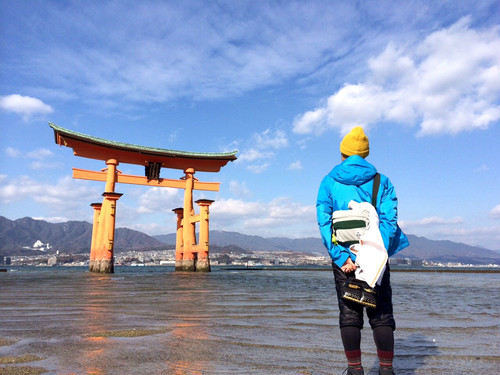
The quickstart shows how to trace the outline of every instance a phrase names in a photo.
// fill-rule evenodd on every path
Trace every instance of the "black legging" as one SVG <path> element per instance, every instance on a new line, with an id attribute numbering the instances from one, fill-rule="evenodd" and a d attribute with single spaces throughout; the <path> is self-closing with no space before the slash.
<path id="1" fill-rule="evenodd" d="M 393 330 L 391 326 L 378 326 L 373 328 L 373 335 L 376 346 L 378 350 L 389 352 L 394 350 L 394 337 Z M 349 351 L 360 350 L 361 338 L 361 328 L 354 326 L 346 326 L 341 329 L 341 336 L 344 348 L 345 351 Z"/>

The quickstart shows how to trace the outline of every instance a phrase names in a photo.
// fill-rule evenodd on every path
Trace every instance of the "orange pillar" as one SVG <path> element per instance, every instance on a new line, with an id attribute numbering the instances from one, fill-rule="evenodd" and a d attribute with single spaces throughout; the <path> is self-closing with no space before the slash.
<path id="1" fill-rule="evenodd" d="M 210 272 L 209 251 L 209 206 L 215 201 L 206 199 L 201 199 L 196 201 L 196 202 L 200 208 L 200 214 L 199 237 L 198 253 L 197 260 L 195 266 L 196 271 L 201 272 Z"/>
<path id="2" fill-rule="evenodd" d="M 177 208 L 172 210 L 177 216 L 177 220 L 176 241 L 175 264 L 175 270 L 182 270 L 183 266 L 183 212 L 183 208 Z"/>
<path id="3" fill-rule="evenodd" d="M 90 252 L 89 271 L 94 272 L 96 253 L 96 247 L 98 231 L 98 223 L 102 205 L 101 203 L 92 203 L 91 206 L 94 210 L 93 224 L 92 233 L 91 247 Z"/>
<path id="4" fill-rule="evenodd" d="M 186 271 L 195 271 L 196 254 L 193 251 L 193 247 L 196 246 L 196 240 L 194 214 L 193 200 L 194 175 L 195 171 L 192 167 L 185 170 L 185 188 L 184 199 L 183 222 L 183 258 L 181 270 Z"/>
<path id="5" fill-rule="evenodd" d="M 106 161 L 107 169 L 107 177 L 106 181 L 105 192 L 114 192 L 115 190 L 115 186 L 117 178 L 116 176 L 117 174 L 117 168 L 116 168 L 119 163 L 116 159 L 110 159 Z"/>
<path id="6" fill-rule="evenodd" d="M 106 162 L 107 166 L 107 176 L 103 201 L 97 221 L 97 230 L 95 236 L 93 232 L 94 252 L 94 258 L 93 267 L 88 269 L 93 272 L 106 273 L 114 273 L 114 263 L 113 256 L 115 228 L 116 203 L 122 194 L 114 193 L 117 176 L 117 169 L 118 161 L 115 159 L 110 159 Z"/>
<path id="7" fill-rule="evenodd" d="M 101 210 L 101 215 L 104 214 L 102 227 L 103 231 L 99 250 L 100 260 L 100 266 L 97 272 L 104 273 L 114 273 L 114 244 L 115 228 L 116 206 L 116 201 L 123 195 L 119 193 L 104 192 L 103 195 L 104 196 L 103 207 Z"/>

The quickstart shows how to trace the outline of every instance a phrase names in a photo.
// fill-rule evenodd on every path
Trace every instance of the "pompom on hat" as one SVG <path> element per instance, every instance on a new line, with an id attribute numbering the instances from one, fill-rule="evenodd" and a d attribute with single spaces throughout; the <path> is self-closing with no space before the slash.
<path id="1" fill-rule="evenodd" d="M 363 128 L 359 126 L 352 128 L 348 134 L 346 134 L 340 144 L 340 152 L 347 156 L 358 155 L 365 158 L 369 155 L 369 141 L 367 137 L 364 132 Z"/>

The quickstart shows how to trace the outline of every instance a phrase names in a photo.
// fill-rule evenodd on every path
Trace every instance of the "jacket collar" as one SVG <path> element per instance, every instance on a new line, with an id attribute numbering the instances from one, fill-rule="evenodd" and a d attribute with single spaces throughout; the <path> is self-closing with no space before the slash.
<path id="1" fill-rule="evenodd" d="M 354 155 L 349 157 L 339 165 L 335 166 L 329 174 L 334 180 L 346 185 L 361 185 L 373 179 L 378 170 L 363 158 L 357 155 Z"/>

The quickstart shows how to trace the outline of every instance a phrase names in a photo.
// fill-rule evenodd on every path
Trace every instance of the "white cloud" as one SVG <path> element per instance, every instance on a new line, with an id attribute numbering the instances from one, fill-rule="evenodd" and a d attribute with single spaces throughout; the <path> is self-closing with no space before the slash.
<path id="1" fill-rule="evenodd" d="M 270 163 L 266 163 L 268 162 L 260 164 L 255 164 L 247 166 L 246 169 L 256 174 L 261 173 L 266 170 L 267 170 L 270 165 Z"/>
<path id="2" fill-rule="evenodd" d="M 53 156 L 53 152 L 47 149 L 40 148 L 27 153 L 25 158 L 34 159 L 34 161 L 30 163 L 30 168 L 36 170 L 51 169 L 60 168 L 63 164 L 60 162 L 48 162 L 44 160 Z"/>
<path id="3" fill-rule="evenodd" d="M 20 157 L 18 156 L 22 155 L 21 151 L 17 149 L 11 147 L 7 147 L 5 151 L 6 155 L 10 157 L 15 158 Z"/>
<path id="4" fill-rule="evenodd" d="M 37 217 L 33 217 L 34 220 L 41 220 L 46 221 L 52 223 L 62 223 L 71 220 L 66 217 L 62 216 L 43 217 L 37 216 Z"/>
<path id="5" fill-rule="evenodd" d="M 30 168 L 35 170 L 54 169 L 61 168 L 64 164 L 60 162 L 46 162 L 38 160 L 36 160 L 31 163 L 30 164 Z"/>
<path id="6" fill-rule="evenodd" d="M 175 229 L 175 224 L 173 221 L 172 226 L 169 226 L 164 223 L 159 224 L 155 222 L 153 223 L 137 223 L 132 221 L 127 222 L 126 225 L 122 225 L 121 223 L 117 221 L 117 227 L 124 227 L 145 233 L 151 236 L 158 234 L 174 233 Z"/>
<path id="7" fill-rule="evenodd" d="M 284 219 L 291 222 L 296 221 L 300 222 L 302 219 L 306 219 L 308 217 L 315 218 L 316 212 L 315 206 L 311 205 L 304 205 L 294 202 L 290 198 L 284 197 L 275 199 L 269 203 L 269 213 L 270 217 Z"/>
<path id="8" fill-rule="evenodd" d="M 247 151 L 241 153 L 238 157 L 237 162 L 252 162 L 257 160 L 274 158 L 273 157 L 276 155 L 272 152 L 270 152 L 259 150 L 255 148 L 252 148 Z"/>
<path id="9" fill-rule="evenodd" d="M 229 186 L 230 192 L 234 195 L 238 197 L 245 197 L 250 195 L 250 192 L 245 182 L 240 182 L 235 180 L 231 180 Z"/>
<path id="10" fill-rule="evenodd" d="M 256 160 L 267 159 L 274 158 L 275 153 L 267 149 L 280 149 L 288 146 L 288 139 L 284 131 L 280 130 L 276 130 L 274 133 L 269 129 L 267 129 L 260 133 L 254 133 L 250 142 L 252 147 L 240 154 L 237 160 L 240 162 L 252 162 Z"/>
<path id="11" fill-rule="evenodd" d="M 474 172 L 485 172 L 489 171 L 489 167 L 486 165 L 484 164 L 474 170 Z"/>
<path id="12" fill-rule="evenodd" d="M 288 146 L 288 140 L 286 134 L 281 130 L 276 130 L 273 134 L 269 128 L 261 133 L 254 135 L 255 141 L 258 148 L 263 149 L 269 148 L 278 149 Z"/>
<path id="13" fill-rule="evenodd" d="M 358 124 L 367 127 L 383 121 L 400 123 L 409 126 L 419 125 L 418 136 L 442 133 L 456 134 L 463 131 L 487 128 L 500 119 L 500 107 L 498 103 L 500 88 L 500 55 L 497 50 L 500 43 L 499 26 L 484 30 L 474 30 L 469 27 L 470 22 L 469 18 L 463 18 L 449 28 L 437 31 L 429 35 L 417 47 L 409 46 L 405 49 L 389 44 L 382 53 L 368 61 L 370 71 L 365 81 L 357 84 L 346 84 L 328 99 L 325 105 L 296 117 L 293 126 L 294 132 L 300 134 L 314 133 L 319 134 L 328 129 L 338 129 L 342 134 Z"/>
<path id="14" fill-rule="evenodd" d="M 17 149 L 11 147 L 7 147 L 5 152 L 9 157 L 16 158 L 22 157 L 28 159 L 34 159 L 30 164 L 30 168 L 35 170 L 50 169 L 60 168 L 63 164 L 60 162 L 49 162 L 44 159 L 52 157 L 54 155 L 53 152 L 48 149 L 42 148 L 38 149 L 25 153 Z"/>
<path id="15" fill-rule="evenodd" d="M 49 150 L 44 148 L 40 148 L 27 153 L 26 156 L 29 158 L 38 160 L 42 160 L 53 155 L 53 152 Z"/>
<path id="16" fill-rule="evenodd" d="M 25 154 L 18 149 L 13 148 L 11 147 L 7 147 L 5 151 L 6 155 L 10 157 L 14 157 L 15 158 L 21 156 L 31 159 L 39 160 L 43 160 L 53 155 L 54 154 L 51 150 L 44 148 L 35 149 L 35 150 L 28 152 Z"/>
<path id="17" fill-rule="evenodd" d="M 244 233 L 258 234 L 262 236 L 289 236 L 294 237 L 311 236 L 319 236 L 316 224 L 315 217 L 316 212 L 314 205 L 304 205 L 292 201 L 290 198 L 282 197 L 267 203 L 259 202 L 251 202 L 235 199 L 224 199 L 215 201 L 211 208 L 211 221 L 215 228 L 224 228 L 224 230 L 232 230 Z"/>
<path id="18" fill-rule="evenodd" d="M 32 116 L 40 114 L 41 115 L 52 113 L 53 111 L 52 107 L 42 102 L 41 100 L 27 96 L 23 96 L 16 94 L 5 96 L 0 97 L 0 108 L 8 112 L 13 112 L 22 116 L 23 120 L 29 121 Z"/>
<path id="19" fill-rule="evenodd" d="M 500 218 L 500 204 L 499 204 L 490 211 L 490 214 L 493 218 L 498 219 Z"/>
<path id="20" fill-rule="evenodd" d="M 32 200 L 47 207 L 51 213 L 60 213 L 66 216 L 72 211 L 81 207 L 88 207 L 89 203 L 100 197 L 102 192 L 86 183 L 81 181 L 77 183 L 69 176 L 59 179 L 55 184 L 41 183 L 27 176 L 21 176 L 12 180 L 6 179 L 0 180 L 0 201 L 3 203 L 10 203 L 18 201 Z"/>
<path id="21" fill-rule="evenodd" d="M 303 169 L 303 167 L 301 161 L 294 161 L 296 162 L 292 162 L 288 167 L 289 170 L 299 170 Z"/>
<path id="22" fill-rule="evenodd" d="M 251 146 L 248 150 L 241 152 L 237 160 L 238 163 L 254 163 L 246 166 L 246 169 L 257 174 L 266 170 L 271 164 L 270 160 L 275 158 L 275 152 L 270 150 L 275 150 L 284 148 L 289 146 L 288 138 L 285 132 L 281 130 L 272 131 L 268 129 L 260 133 L 254 133 L 250 140 Z"/>
<path id="23" fill-rule="evenodd" d="M 313 110 L 305 112 L 305 113 L 299 116 L 294 120 L 293 129 L 294 132 L 300 134 L 305 134 L 313 132 L 320 134 L 325 130 L 327 130 L 330 126 L 327 120 L 327 108 L 317 108 Z"/>
<path id="24" fill-rule="evenodd" d="M 424 218 L 420 220 L 414 221 L 402 221 L 398 223 L 405 228 L 427 226 L 446 225 L 450 225 L 463 224 L 464 221 L 463 218 L 459 217 L 458 216 L 450 219 L 447 219 L 437 216 L 430 217 Z"/>
<path id="25" fill-rule="evenodd" d="M 183 198 L 181 193 L 183 190 L 171 188 L 166 188 L 154 187 L 149 189 L 139 197 L 138 204 L 137 213 L 141 214 L 159 212 L 170 212 L 177 207 L 182 206 L 183 202 Z"/>
<path id="26" fill-rule="evenodd" d="M 460 227 L 437 227 L 427 232 L 417 233 L 413 233 L 435 240 L 447 240 L 455 242 L 467 244 L 473 246 L 483 247 L 487 249 L 500 250 L 500 231 L 498 230 L 498 226 Z"/>
<path id="27" fill-rule="evenodd" d="M 428 238 L 434 240 L 446 240 L 476 246 L 484 247 L 488 249 L 500 250 L 500 232 L 498 226 L 475 225 L 475 223 L 467 224 L 467 221 L 460 217 L 456 217 L 449 219 L 435 216 L 413 221 L 400 221 L 399 224 L 405 233 L 411 234 Z M 493 218 L 500 218 L 500 205 L 491 210 L 490 213 Z"/>
<path id="28" fill-rule="evenodd" d="M 210 208 L 210 212 L 213 213 L 210 220 L 215 219 L 218 221 L 229 222 L 234 224 L 234 220 L 243 218 L 250 217 L 257 215 L 261 215 L 264 209 L 264 205 L 259 202 L 249 202 L 238 199 L 219 199 L 214 202 Z"/>
<path id="29" fill-rule="evenodd" d="M 162 102 L 181 97 L 200 99 L 233 96 L 264 86 L 272 85 L 300 74 L 308 74 L 325 63 L 325 56 L 334 52 L 340 55 L 344 53 L 344 47 L 334 48 L 340 40 L 352 38 L 345 24 L 355 15 L 347 10 L 351 5 L 336 4 L 336 12 L 331 12 L 329 4 L 284 3 L 279 5 L 267 2 L 256 4 L 161 2 L 152 1 L 147 3 L 135 2 L 125 6 L 118 2 L 87 6 L 83 15 L 73 9 L 46 5 L 43 14 L 47 23 L 61 25 L 60 30 L 50 30 L 50 38 L 43 37 L 49 33 L 34 21 L 29 25 L 40 41 L 26 40 L 31 48 L 20 51 L 22 66 L 16 71 L 25 71 L 28 76 L 35 69 L 39 82 L 50 82 L 51 86 L 66 91 L 70 85 L 79 96 L 90 98 L 99 98 L 99 102 L 117 98 L 138 102 Z M 70 29 L 73 39 L 82 43 L 69 43 L 64 34 Z M 124 22 L 131 27 L 123 29 Z"/>

